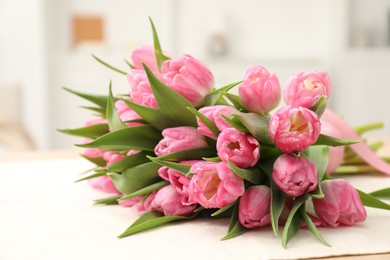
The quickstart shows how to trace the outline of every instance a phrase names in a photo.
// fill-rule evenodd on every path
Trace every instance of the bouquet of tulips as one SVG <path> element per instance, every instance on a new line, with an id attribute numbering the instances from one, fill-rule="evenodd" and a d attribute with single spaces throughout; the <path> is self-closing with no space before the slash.
<path id="1" fill-rule="evenodd" d="M 353 225 L 366 219 L 365 205 L 390 210 L 390 206 L 376 197 L 389 195 L 389 190 L 383 190 L 370 194 L 357 190 L 343 179 L 335 179 L 329 175 L 337 170 L 344 158 L 344 146 L 348 146 L 348 154 L 364 160 L 380 171 L 390 173 L 388 164 L 380 158 L 363 142 L 358 144 L 360 137 L 351 127 L 326 107 L 331 90 L 330 80 L 326 72 L 321 71 L 296 73 L 289 78 L 282 93 L 278 77 L 259 64 L 246 70 L 243 80 L 217 89 L 213 87 L 213 75 L 205 65 L 188 54 L 170 58 L 161 48 L 155 28 L 151 21 L 154 41 L 154 46 L 142 46 L 132 52 L 128 70 L 122 71 L 95 57 L 100 63 L 126 76 L 130 85 L 130 94 L 113 96 L 110 82 L 109 95 L 97 95 L 66 89 L 70 92 L 92 102 L 95 106 L 85 107 L 99 115 L 81 128 L 59 130 L 65 133 L 86 137 L 85 142 L 77 146 L 86 148 L 82 156 L 97 166 L 79 180 L 88 180 L 93 187 L 113 195 L 95 202 L 99 204 L 116 204 L 133 207 L 143 215 L 118 237 L 124 237 L 174 221 L 193 219 L 197 217 L 230 217 L 231 221 L 224 239 L 235 237 L 250 229 L 272 225 L 273 232 L 278 235 L 279 226 L 283 226 L 282 243 L 284 248 L 300 227 L 307 228 L 324 244 L 329 245 L 317 230 L 319 226 Z M 238 96 L 229 92 L 234 86 L 238 86 Z M 278 106 L 283 95 L 286 105 Z"/>

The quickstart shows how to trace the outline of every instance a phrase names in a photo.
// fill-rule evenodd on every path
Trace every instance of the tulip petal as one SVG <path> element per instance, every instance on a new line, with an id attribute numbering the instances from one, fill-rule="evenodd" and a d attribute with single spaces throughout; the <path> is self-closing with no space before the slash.
<path id="1" fill-rule="evenodd" d="M 370 149 L 366 143 L 360 142 L 361 143 L 354 144 L 350 146 L 352 150 L 356 152 L 360 157 L 373 167 L 379 171 L 386 174 L 390 175 L 390 165 L 383 160 L 378 156 Z M 351 139 L 362 139 L 353 129 L 350 125 L 329 109 L 326 109 L 323 116 L 327 121 L 332 122 L 333 125 L 340 130 L 343 137 Z"/>

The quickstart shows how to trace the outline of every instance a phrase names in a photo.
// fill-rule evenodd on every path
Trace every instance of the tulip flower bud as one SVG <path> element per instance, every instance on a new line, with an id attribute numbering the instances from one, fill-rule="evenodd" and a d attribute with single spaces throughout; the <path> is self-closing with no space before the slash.
<path id="1" fill-rule="evenodd" d="M 259 142 L 252 136 L 239 131 L 234 128 L 225 128 L 219 135 L 217 141 L 217 149 L 218 155 L 222 161 L 226 162 L 229 160 L 238 167 L 245 168 L 253 167 L 259 160 L 260 156 Z"/>
<path id="2" fill-rule="evenodd" d="M 333 147 L 329 146 L 328 165 L 326 171 L 328 174 L 332 173 L 340 166 L 342 162 L 344 157 L 345 147 L 343 146 Z M 336 128 L 330 123 L 326 121 L 322 121 L 321 126 L 321 133 L 331 136 L 339 138 L 342 138 L 340 131 Z"/>
<path id="3" fill-rule="evenodd" d="M 320 133 L 321 125 L 318 115 L 306 108 L 293 106 L 285 106 L 273 114 L 270 120 L 268 134 L 278 148 L 285 153 L 300 152 L 308 148 L 311 144 L 315 143 Z"/>
<path id="4" fill-rule="evenodd" d="M 151 88 L 145 71 L 144 70 L 132 69 L 127 76 L 127 79 L 130 85 L 131 89 L 131 94 L 130 92 L 131 99 L 133 102 L 141 105 L 156 108 L 158 108 L 158 105 Z M 154 74 L 158 77 L 159 77 L 159 74 Z"/>
<path id="5" fill-rule="evenodd" d="M 143 45 L 133 51 L 131 55 L 131 62 L 134 67 L 141 70 L 143 69 L 143 67 L 142 63 L 144 63 L 150 70 L 154 72 L 158 72 L 157 64 L 156 60 L 155 49 L 153 46 L 149 45 Z"/>
<path id="6" fill-rule="evenodd" d="M 269 225 L 271 221 L 270 218 L 270 205 L 271 201 L 270 196 L 270 188 L 264 185 L 260 185 L 258 186 L 252 186 L 245 191 L 244 195 L 240 198 L 239 207 L 239 214 L 238 212 L 239 221 L 244 227 L 248 228 L 252 228 Z"/>
<path id="7" fill-rule="evenodd" d="M 248 69 L 246 72 L 243 82 L 239 87 L 239 96 L 242 103 L 246 109 L 252 112 L 259 113 L 267 113 L 273 109 L 278 106 L 281 98 L 281 93 L 279 80 L 275 74 L 270 74 L 268 70 L 261 66 L 257 65 Z"/>
<path id="8" fill-rule="evenodd" d="M 235 112 L 239 112 L 234 107 L 221 105 L 216 105 L 214 106 L 209 106 L 199 109 L 200 114 L 201 113 L 213 122 L 220 131 L 224 130 L 225 128 L 232 127 L 221 115 L 225 115 L 226 117 L 231 118 L 231 114 Z M 217 138 L 207 126 L 198 118 L 197 119 L 198 127 L 198 131 L 205 136 L 209 137 L 215 140 L 217 139 Z"/>
<path id="9" fill-rule="evenodd" d="M 356 190 L 346 181 L 341 179 L 335 180 L 327 180 L 322 182 L 321 185 L 322 190 L 325 197 L 322 199 L 313 199 L 314 210 L 320 219 L 326 224 L 335 227 L 342 225 L 352 225 L 358 222 L 363 222 L 367 217 L 366 211 Z"/>
<path id="10" fill-rule="evenodd" d="M 182 203 L 183 196 L 178 193 L 173 186 L 169 185 L 158 190 L 155 196 L 154 201 L 154 205 L 156 205 L 156 209 L 164 213 L 165 216 L 187 216 L 193 213 L 193 212 L 197 206 L 196 204 L 190 205 L 186 205 Z M 186 200 L 188 198 L 183 198 Z"/>
<path id="11" fill-rule="evenodd" d="M 142 125 L 141 123 L 133 122 L 126 122 L 127 121 L 133 120 L 136 119 L 141 119 L 141 116 L 139 115 L 133 110 L 128 106 L 126 104 L 123 100 L 119 100 L 115 102 L 115 107 L 119 117 L 129 127 L 138 126 Z"/>
<path id="12" fill-rule="evenodd" d="M 329 77 L 327 73 L 323 71 L 317 71 L 313 72 L 306 73 L 302 72 L 299 72 L 293 75 L 289 78 L 287 82 L 283 93 L 286 104 L 291 105 L 298 106 L 302 106 L 308 108 L 312 107 L 317 100 L 323 96 L 329 98 L 331 91 L 331 87 Z"/>
<path id="13" fill-rule="evenodd" d="M 94 188 L 101 191 L 108 193 L 121 194 L 117 189 L 109 176 L 102 176 L 94 178 L 88 180 L 88 183 Z"/>
<path id="14" fill-rule="evenodd" d="M 198 203 L 206 208 L 221 208 L 234 201 L 244 194 L 245 190 L 243 179 L 239 178 L 228 166 L 226 163 L 200 162 L 195 164 L 191 167 L 190 172 L 194 174 L 190 182 L 188 189 L 190 203 Z"/>
<path id="15" fill-rule="evenodd" d="M 183 55 L 164 62 L 161 69 L 163 82 L 180 94 L 196 107 L 202 104 L 205 97 L 213 88 L 213 76 L 209 69 L 199 61 L 188 55 Z"/>
<path id="16" fill-rule="evenodd" d="M 318 184 L 317 171 L 315 165 L 311 161 L 304 157 L 298 157 L 287 154 L 282 154 L 274 163 L 272 177 L 273 180 L 282 191 L 291 197 L 297 197 L 304 194 L 312 191 L 316 189 Z"/>
<path id="17" fill-rule="evenodd" d="M 155 154 L 159 156 L 167 154 L 184 150 L 200 148 L 207 147 L 208 145 L 203 135 L 198 132 L 196 128 L 184 126 L 182 127 L 167 128 L 163 130 L 162 135 L 164 137 L 156 146 L 154 150 Z"/>

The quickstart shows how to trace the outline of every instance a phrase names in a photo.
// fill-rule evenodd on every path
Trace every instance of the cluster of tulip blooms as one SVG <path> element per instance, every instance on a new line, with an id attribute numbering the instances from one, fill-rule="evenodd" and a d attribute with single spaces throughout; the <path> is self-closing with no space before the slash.
<path id="1" fill-rule="evenodd" d="M 278 226 L 283 225 L 282 240 L 284 247 L 300 226 L 309 228 L 319 240 L 328 245 L 317 229 L 318 226 L 352 225 L 367 219 L 364 205 L 368 205 L 373 196 L 358 191 L 343 179 L 333 179 L 329 174 L 335 171 L 343 160 L 344 146 L 353 144 L 358 141 L 344 139 L 332 120 L 336 116 L 325 107 L 331 91 L 328 73 L 321 71 L 296 73 L 289 78 L 282 93 L 278 77 L 259 64 L 247 70 L 242 81 L 215 90 L 213 75 L 205 65 L 190 55 L 185 55 L 169 58 L 161 48 L 153 25 L 154 46 L 144 45 L 132 52 L 128 72 L 117 69 L 95 57 L 100 62 L 126 76 L 130 85 L 129 95 L 114 96 L 110 87 L 108 96 L 89 94 L 68 89 L 67 90 L 94 103 L 95 107 L 85 107 L 100 115 L 81 128 L 61 130 L 66 133 L 86 137 L 85 142 L 77 146 L 86 148 L 82 156 L 97 165 L 82 180 L 87 179 L 94 188 L 114 195 L 96 202 L 103 204 L 118 204 L 132 207 L 144 214 L 118 237 L 123 237 L 173 221 L 205 217 L 231 217 L 231 223 L 227 234 L 223 239 L 234 237 L 250 229 L 271 225 L 274 232 L 278 236 Z M 228 91 L 238 85 L 238 96 Z M 282 95 L 286 105 L 280 106 Z"/>

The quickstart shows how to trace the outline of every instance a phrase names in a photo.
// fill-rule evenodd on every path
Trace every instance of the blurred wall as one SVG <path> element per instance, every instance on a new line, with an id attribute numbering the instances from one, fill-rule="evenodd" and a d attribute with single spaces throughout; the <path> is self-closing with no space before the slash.
<path id="1" fill-rule="evenodd" d="M 156 25 L 163 48 L 173 55 L 189 53 L 205 62 L 214 73 L 217 87 L 241 79 L 247 67 L 260 63 L 279 75 L 282 86 L 290 74 L 297 71 L 322 69 L 328 71 L 333 83 L 331 106 L 354 125 L 381 120 L 390 126 L 390 119 L 386 113 L 390 108 L 385 99 L 390 93 L 389 88 L 385 88 L 385 82 L 390 81 L 390 53 L 384 42 L 389 26 L 386 22 L 390 0 L 373 1 L 365 0 L 276 0 L 272 1 L 254 0 L 231 1 L 227 0 L 116 0 L 112 1 L 102 0 L 35 0 L 28 3 L 29 11 L 21 17 L 17 6 L 21 1 L 0 0 L 1 7 L 6 5 L 6 9 L 0 8 L 5 15 L 0 17 L 0 21 L 14 21 L 21 35 L 13 34 L 12 42 L 0 39 L 0 54 L 6 61 L 0 61 L 0 72 L 22 79 L 24 87 L 24 122 L 41 148 L 71 148 L 73 143 L 83 141 L 78 138 L 63 135 L 56 132 L 56 128 L 74 128 L 82 126 L 90 117 L 90 113 L 77 107 L 88 103 L 60 89 L 64 86 L 82 91 L 106 94 L 111 79 L 115 93 L 128 93 L 127 79 L 92 60 L 91 53 L 124 70 L 127 66 L 122 59 L 128 59 L 132 49 L 143 43 L 152 43 L 151 33 L 148 16 L 152 17 Z M 104 22 L 104 41 L 97 43 L 72 44 L 72 18 L 77 15 L 102 17 Z M 368 33 L 356 34 L 360 27 L 378 28 L 382 39 L 376 44 L 368 44 L 373 30 L 368 29 Z M 31 95 L 39 106 L 34 108 L 26 97 Z M 33 34 L 28 45 L 25 35 Z M 378 134 L 389 134 L 390 130 L 386 129 Z M 21 60 L 25 69 L 20 70 Z M 8 27 L 0 24 L 0 30 Z M 23 77 L 19 77 L 19 71 L 23 71 Z M 30 50 L 22 49 L 27 44 Z"/>

